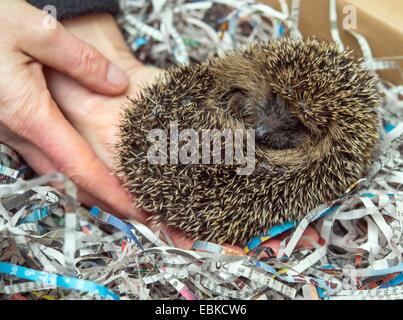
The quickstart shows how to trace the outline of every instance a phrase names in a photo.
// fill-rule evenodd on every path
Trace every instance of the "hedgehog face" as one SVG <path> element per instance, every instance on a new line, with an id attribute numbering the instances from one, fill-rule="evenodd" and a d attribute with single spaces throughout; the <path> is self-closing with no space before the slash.
<path id="1" fill-rule="evenodd" d="M 301 121 L 294 115 L 281 97 L 269 91 L 267 95 L 262 101 L 258 102 L 254 101 L 245 91 L 239 90 L 234 90 L 229 95 L 227 106 L 227 111 L 233 116 L 244 122 L 247 128 L 251 128 L 255 129 L 255 135 L 256 143 L 274 149 L 288 149 L 297 147 L 302 140 L 302 138 L 306 131 Z"/>

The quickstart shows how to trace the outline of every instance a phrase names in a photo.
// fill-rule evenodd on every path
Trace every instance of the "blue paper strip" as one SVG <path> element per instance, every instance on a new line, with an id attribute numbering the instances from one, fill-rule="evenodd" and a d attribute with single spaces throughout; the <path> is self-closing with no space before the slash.
<path id="1" fill-rule="evenodd" d="M 94 282 L 89 281 L 71 277 L 61 276 L 56 274 L 52 274 L 32 269 L 11 264 L 7 263 L 0 262 L 0 273 L 3 273 L 19 277 L 25 279 L 50 285 L 54 285 L 58 287 L 92 293 L 98 295 L 107 299 L 120 300 L 120 297 L 114 293 L 109 289 Z"/>
<path id="2" fill-rule="evenodd" d="M 244 249 L 245 253 L 251 251 L 257 247 L 262 243 L 289 230 L 297 226 L 299 222 L 293 221 L 288 221 L 284 223 L 279 225 L 274 226 L 268 230 L 266 234 L 261 234 L 252 238 L 246 245 Z"/>
<path id="3" fill-rule="evenodd" d="M 394 131 L 392 130 L 396 127 L 395 126 L 389 123 L 390 124 L 385 124 L 384 127 L 385 131 L 389 133 L 389 132 Z"/>
<path id="4" fill-rule="evenodd" d="M 381 285 L 380 288 L 386 288 L 401 285 L 403 282 L 403 274 L 400 274 L 398 275 L 387 282 Z"/>
<path id="5" fill-rule="evenodd" d="M 48 206 L 44 206 L 44 207 L 37 209 L 30 214 L 23 218 L 18 222 L 18 224 L 31 223 L 41 220 L 48 216 L 49 216 L 49 208 Z"/>
<path id="6" fill-rule="evenodd" d="M 121 231 L 125 234 L 138 245 L 140 249 L 144 251 L 144 249 L 142 245 L 138 239 L 133 233 L 131 230 L 130 225 L 110 214 L 100 210 L 100 209 L 96 207 L 92 207 L 90 211 L 91 215 L 96 218 L 104 222 L 113 226 Z"/>

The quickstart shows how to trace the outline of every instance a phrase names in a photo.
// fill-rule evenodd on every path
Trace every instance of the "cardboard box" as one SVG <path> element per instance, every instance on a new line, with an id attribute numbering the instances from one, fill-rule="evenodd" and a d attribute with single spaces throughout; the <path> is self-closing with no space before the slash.
<path id="1" fill-rule="evenodd" d="M 337 10 L 339 31 L 342 39 L 346 47 L 352 48 L 357 56 L 362 56 L 360 48 L 355 38 L 348 32 L 343 29 L 343 20 L 348 22 L 351 15 L 351 10 L 356 9 L 357 22 L 355 31 L 363 35 L 368 41 L 372 51 L 374 58 L 401 57 L 401 59 L 396 61 L 403 70 L 403 0 L 337 0 Z M 300 14 L 299 27 L 304 36 L 314 36 L 324 40 L 331 41 L 331 27 L 329 15 L 329 0 L 300 0 Z M 403 85 L 403 80 L 400 71 L 396 70 L 392 70 L 380 71 L 379 73 L 382 78 L 397 85 Z M 260 1 L 280 10 L 280 5 L 278 0 L 262 0 Z M 287 0 L 290 7 L 291 5 L 291 0 Z"/>

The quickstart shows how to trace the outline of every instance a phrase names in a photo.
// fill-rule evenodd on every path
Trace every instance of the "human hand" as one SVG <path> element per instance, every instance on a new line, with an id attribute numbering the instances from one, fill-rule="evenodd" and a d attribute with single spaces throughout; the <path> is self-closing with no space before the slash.
<path id="1" fill-rule="evenodd" d="M 133 214 L 137 211 L 132 207 L 126 193 L 120 189 L 120 181 L 109 173 L 111 172 L 104 163 L 99 160 L 88 144 L 63 116 L 48 90 L 42 68 L 45 64 L 75 79 L 90 90 L 105 94 L 115 95 L 124 92 L 128 84 L 128 79 L 125 73 L 110 62 L 94 48 L 74 36 L 59 23 L 56 29 L 44 28 L 43 23 L 46 14 L 21 0 L 1 0 L 0 5 L 0 129 L 0 141 L 10 146 L 20 153 L 35 171 L 41 173 L 59 171 L 70 177 L 85 193 L 80 193 L 81 197 L 89 199 L 101 199 L 110 206 L 120 210 L 127 210 Z M 99 188 L 99 183 L 105 187 Z"/>

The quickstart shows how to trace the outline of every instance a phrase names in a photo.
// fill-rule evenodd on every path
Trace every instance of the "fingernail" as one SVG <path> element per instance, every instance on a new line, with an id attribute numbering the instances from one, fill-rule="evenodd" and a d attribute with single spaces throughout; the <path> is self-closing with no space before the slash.
<path id="1" fill-rule="evenodd" d="M 128 83 L 128 78 L 125 72 L 113 64 L 111 63 L 109 66 L 107 77 L 107 81 L 113 86 L 118 87 L 122 87 L 127 85 Z"/>

